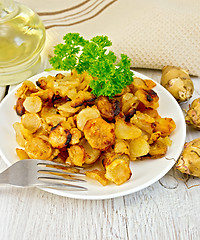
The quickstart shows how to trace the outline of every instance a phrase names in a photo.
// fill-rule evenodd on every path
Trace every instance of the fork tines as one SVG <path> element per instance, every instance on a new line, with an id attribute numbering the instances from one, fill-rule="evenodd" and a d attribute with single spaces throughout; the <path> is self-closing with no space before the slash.
<path id="1" fill-rule="evenodd" d="M 84 177 L 85 173 L 81 172 L 82 167 L 76 167 L 54 162 L 44 160 L 46 161 L 39 160 L 37 164 L 38 170 L 37 169 L 38 176 L 38 180 L 46 184 L 51 183 L 48 185 L 43 186 L 49 188 L 54 188 L 56 189 L 61 188 L 62 190 L 67 187 L 68 188 L 80 190 L 88 190 L 87 188 L 82 186 L 71 184 L 68 183 L 81 183 L 86 182 L 85 180 L 81 178 L 76 178 L 79 177 Z M 53 185 L 50 184 L 52 183 Z"/>

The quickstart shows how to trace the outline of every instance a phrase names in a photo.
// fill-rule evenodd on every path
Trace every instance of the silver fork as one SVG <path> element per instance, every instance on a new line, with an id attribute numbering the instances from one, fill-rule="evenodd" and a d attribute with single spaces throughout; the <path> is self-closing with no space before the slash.
<path id="1" fill-rule="evenodd" d="M 68 166 L 63 164 L 45 160 L 31 159 L 21 160 L 16 162 L 1 173 L 0 174 L 0 184 L 8 184 L 16 186 L 24 187 L 28 187 L 35 186 L 40 187 L 51 188 L 61 190 L 78 190 L 84 191 L 89 190 L 85 187 L 76 184 L 78 183 L 87 182 L 81 177 L 85 176 L 80 167 L 74 167 Z"/>

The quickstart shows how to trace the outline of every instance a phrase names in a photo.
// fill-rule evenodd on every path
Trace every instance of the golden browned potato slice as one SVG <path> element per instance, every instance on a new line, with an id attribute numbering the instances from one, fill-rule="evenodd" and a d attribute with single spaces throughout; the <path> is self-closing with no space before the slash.
<path id="1" fill-rule="evenodd" d="M 45 136 L 49 135 L 49 126 L 43 118 L 41 118 L 41 125 L 39 129 L 34 133 L 33 132 L 33 136 L 34 136 L 47 135 Z"/>
<path id="2" fill-rule="evenodd" d="M 31 93 L 36 92 L 38 91 L 34 83 L 28 80 L 27 80 L 25 81 L 24 81 L 22 85 L 17 91 L 15 95 L 19 98 L 23 98 L 24 99 Z"/>
<path id="3" fill-rule="evenodd" d="M 69 157 L 66 162 L 70 162 L 73 165 L 78 166 L 82 166 L 85 161 L 85 150 L 83 146 L 75 145 L 72 146 L 68 149 Z"/>
<path id="4" fill-rule="evenodd" d="M 85 137 L 91 146 L 92 148 L 97 149 L 101 151 L 106 151 L 110 146 L 114 144 L 115 140 L 115 133 L 113 125 L 108 123 L 104 120 L 101 118 L 96 118 L 87 121 L 84 127 L 84 133 Z"/>
<path id="5" fill-rule="evenodd" d="M 87 164 L 91 164 L 95 162 L 96 162 L 96 161 L 99 157 L 101 153 L 102 152 L 96 149 L 93 149 L 85 138 L 81 140 L 79 145 L 83 146 L 85 150 L 85 163 Z"/>
<path id="6" fill-rule="evenodd" d="M 24 147 L 26 142 L 26 140 L 23 135 L 22 132 L 21 126 L 23 126 L 21 123 L 17 122 L 16 121 L 13 125 L 14 131 L 15 129 L 16 138 L 16 142 L 22 147 Z"/>
<path id="7" fill-rule="evenodd" d="M 151 89 L 155 87 L 156 85 L 157 84 L 153 81 L 149 79 L 144 79 L 143 82 L 144 80 L 146 87 L 147 85 L 147 88 Z"/>
<path id="8" fill-rule="evenodd" d="M 159 131 L 161 132 L 161 136 L 163 137 L 168 136 L 175 130 L 176 126 L 176 125 L 173 119 L 171 118 L 160 118 L 156 120 L 155 125 L 155 131 Z"/>
<path id="9" fill-rule="evenodd" d="M 68 119 L 60 124 L 64 127 L 64 128 L 69 130 L 73 128 L 76 128 L 76 123 L 75 118 L 77 117 L 73 116 L 73 117 L 66 118 Z"/>
<path id="10" fill-rule="evenodd" d="M 46 117 L 46 120 L 47 124 L 52 125 L 50 126 L 55 126 L 59 124 L 60 124 L 66 120 L 66 117 L 62 116 L 58 114 L 53 115 L 48 117 Z"/>
<path id="11" fill-rule="evenodd" d="M 162 141 L 158 139 L 158 140 L 154 142 L 154 143 L 150 145 L 150 148 L 149 153 L 152 157 L 157 158 L 163 157 L 166 154 L 167 150 L 167 145 Z"/>
<path id="12" fill-rule="evenodd" d="M 66 117 L 62 116 L 57 112 L 57 108 L 53 106 L 44 104 L 43 106 L 40 115 L 41 113 L 41 118 L 43 118 L 48 124 L 52 126 L 56 126 L 56 125 L 65 121 L 66 119 Z"/>
<path id="13" fill-rule="evenodd" d="M 154 132 L 155 126 L 155 119 L 150 116 L 147 114 L 142 113 L 138 111 L 137 110 L 135 115 L 134 113 L 134 115 L 130 120 L 130 122 L 134 124 L 140 129 L 148 133 L 148 134 L 152 134 Z"/>
<path id="14" fill-rule="evenodd" d="M 44 160 L 49 158 L 50 157 L 52 153 L 52 149 L 50 144 L 46 141 L 38 137 L 35 137 L 28 141 L 25 143 L 25 150 L 29 157 L 30 158 L 36 159 L 40 159 Z"/>
<path id="15" fill-rule="evenodd" d="M 22 147 L 24 147 L 27 140 L 31 140 L 32 138 L 33 137 L 31 132 L 24 128 L 23 124 L 18 122 L 15 122 L 13 125 L 13 127 L 16 133 L 16 142 Z"/>
<path id="16" fill-rule="evenodd" d="M 77 122 L 77 126 L 79 130 L 83 131 L 83 129 L 87 121 L 92 119 L 100 117 L 100 113 L 98 109 L 94 107 L 88 107 L 84 109 L 83 109 L 77 114 L 76 118 Z"/>
<path id="17" fill-rule="evenodd" d="M 37 96 L 41 98 L 43 100 L 52 100 L 53 96 L 54 96 L 54 92 L 50 89 L 45 89 L 47 90 L 39 90 L 38 92 L 30 94 L 32 95 L 30 96 Z"/>
<path id="18" fill-rule="evenodd" d="M 165 136 L 167 137 L 160 137 L 159 140 L 160 140 L 165 144 L 168 146 L 171 146 L 172 144 L 172 140 L 168 137 L 170 136 Z"/>
<path id="19" fill-rule="evenodd" d="M 101 114 L 102 118 L 109 120 L 107 121 L 112 121 L 116 115 L 118 115 L 120 111 L 120 105 L 118 101 L 116 101 L 112 102 L 108 97 L 104 96 L 100 96 L 98 99 L 97 103 L 97 107 Z"/>
<path id="20" fill-rule="evenodd" d="M 44 89 L 50 88 L 56 95 L 61 95 L 59 96 L 63 97 L 67 96 L 71 98 L 72 96 L 72 91 L 74 96 L 77 94 L 77 90 L 76 89 L 79 84 L 79 80 L 80 79 L 72 77 L 70 74 L 61 79 L 56 77 L 50 76 L 49 76 L 45 79 L 46 83 L 46 86 L 44 82 Z M 42 85 L 41 83 L 41 85 L 40 88 Z"/>
<path id="21" fill-rule="evenodd" d="M 81 139 L 82 135 L 81 131 L 76 128 L 72 128 L 71 130 L 70 128 L 71 138 L 70 144 L 74 145 L 75 144 L 76 144 L 80 142 L 80 137 Z"/>
<path id="22" fill-rule="evenodd" d="M 41 111 L 42 105 L 42 101 L 40 97 L 36 96 L 29 96 L 31 97 L 26 97 L 25 102 L 24 100 L 23 105 L 25 109 L 25 110 L 31 113 L 36 113 L 40 111 Z"/>
<path id="23" fill-rule="evenodd" d="M 67 102 L 64 104 L 57 107 L 58 111 L 62 116 L 67 117 L 73 116 L 78 110 L 79 112 L 80 107 L 77 107 L 75 108 L 71 106 L 71 102 L 69 102 L 71 101 Z"/>
<path id="24" fill-rule="evenodd" d="M 38 135 L 40 136 L 36 136 L 48 142 L 49 140 L 48 136 L 44 135 Z"/>
<path id="25" fill-rule="evenodd" d="M 118 154 L 123 154 L 130 155 L 129 147 L 129 143 L 126 141 L 122 139 L 116 139 L 114 147 L 114 152 Z"/>
<path id="26" fill-rule="evenodd" d="M 29 159 L 29 157 L 27 153 L 22 149 L 16 148 L 16 152 L 18 157 L 19 157 L 20 160 Z"/>
<path id="27" fill-rule="evenodd" d="M 104 172 L 97 169 L 95 169 L 93 170 L 87 171 L 85 172 L 87 177 L 91 178 L 98 181 L 100 183 L 104 186 L 108 185 L 109 182 L 108 179 L 105 178 L 105 174 Z"/>
<path id="28" fill-rule="evenodd" d="M 71 134 L 69 131 L 70 130 L 66 130 L 60 125 L 56 125 L 58 126 L 52 127 L 52 128 L 49 135 L 49 143 L 53 146 L 51 147 L 58 148 L 62 148 L 66 146 L 70 143 L 72 135 Z"/>
<path id="29" fill-rule="evenodd" d="M 47 78 L 45 77 L 41 77 L 36 81 L 36 85 L 40 88 L 43 89 L 43 90 L 47 88 Z"/>
<path id="30" fill-rule="evenodd" d="M 80 79 L 80 83 L 78 87 L 77 86 L 78 91 L 83 90 L 83 91 L 87 91 L 88 90 L 90 81 L 93 80 L 93 77 L 90 75 L 85 71 L 79 78 Z"/>
<path id="31" fill-rule="evenodd" d="M 179 159 L 177 165 L 176 163 L 176 168 L 183 173 L 189 174 L 198 177 L 200 177 L 200 138 L 197 138 L 185 144 L 184 149 Z"/>
<path id="32" fill-rule="evenodd" d="M 126 93 L 122 95 L 122 111 L 125 115 L 133 105 L 134 106 L 135 106 L 136 109 L 137 105 L 139 102 L 137 98 L 138 97 L 136 97 L 131 93 Z"/>
<path id="33" fill-rule="evenodd" d="M 94 101 L 96 98 L 96 96 L 89 92 L 85 91 L 79 91 L 74 99 L 72 100 L 71 105 L 72 107 L 76 107 L 75 108 L 80 106 L 84 104 L 85 103 Z"/>
<path id="34" fill-rule="evenodd" d="M 55 107 L 44 104 L 42 108 L 41 113 L 40 113 L 42 118 L 43 118 L 45 121 L 47 117 L 51 117 L 52 116 L 57 115 L 57 109 Z"/>
<path id="35" fill-rule="evenodd" d="M 156 141 L 159 140 L 157 139 L 161 137 L 161 132 L 159 131 L 157 132 L 155 132 L 151 134 L 149 140 L 148 138 L 148 143 L 151 144 Z"/>
<path id="36" fill-rule="evenodd" d="M 134 77 L 134 79 L 131 85 L 130 86 L 131 89 L 134 94 L 137 90 L 142 89 L 146 89 L 147 91 L 148 88 L 145 83 L 144 80 L 138 77 Z"/>
<path id="37" fill-rule="evenodd" d="M 130 145 L 130 160 L 134 161 L 138 157 L 140 157 L 148 154 L 150 150 L 150 146 L 148 142 L 147 141 L 144 136 L 141 136 L 135 139 L 131 140 Z"/>
<path id="38" fill-rule="evenodd" d="M 128 155 L 126 154 L 116 153 L 112 147 L 109 148 L 109 149 L 101 154 L 100 160 L 102 163 L 102 165 L 104 168 L 112 162 L 117 159 L 120 159 L 118 158 L 125 160 L 129 165 L 130 160 L 129 162 L 130 159 Z"/>
<path id="39" fill-rule="evenodd" d="M 58 73 L 57 75 L 56 73 L 56 78 L 58 79 L 62 79 L 66 76 L 60 73 Z"/>
<path id="40" fill-rule="evenodd" d="M 156 109 L 146 108 L 144 108 L 146 109 L 141 112 L 145 114 L 146 114 L 155 119 L 158 118 L 160 118 L 160 115 L 159 115 L 157 110 Z"/>
<path id="41" fill-rule="evenodd" d="M 150 90 L 138 89 L 140 90 L 136 91 L 135 96 L 147 107 L 154 108 L 152 109 L 157 109 L 159 106 L 159 102 L 158 104 L 159 98 L 156 92 L 151 89 Z"/>
<path id="42" fill-rule="evenodd" d="M 60 150 L 56 148 L 54 149 L 52 149 L 52 154 L 51 155 L 47 160 L 53 161 L 58 158 L 58 156 L 60 152 Z M 63 163 L 63 162 L 62 161 L 62 163 Z"/>
<path id="43" fill-rule="evenodd" d="M 28 129 L 31 133 L 34 133 L 35 132 L 40 128 L 41 124 L 41 120 L 39 116 L 35 113 L 28 113 L 24 114 L 21 118 L 21 123 L 23 124 L 24 128 Z"/>
<path id="44" fill-rule="evenodd" d="M 106 162 L 105 165 L 106 172 L 105 175 L 106 178 L 111 181 L 118 185 L 120 185 L 129 180 L 132 174 L 128 164 L 127 161 L 119 157 L 111 162 Z"/>
<path id="45" fill-rule="evenodd" d="M 116 120 L 115 127 L 115 132 L 116 138 L 123 139 L 133 139 L 138 137 L 141 136 L 142 132 L 138 127 L 131 123 L 123 121 L 125 120 L 121 118 L 117 118 Z"/>

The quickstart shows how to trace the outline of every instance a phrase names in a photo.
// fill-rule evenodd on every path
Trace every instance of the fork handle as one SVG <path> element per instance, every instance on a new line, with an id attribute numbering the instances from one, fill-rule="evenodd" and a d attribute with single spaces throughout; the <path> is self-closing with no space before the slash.
<path id="1" fill-rule="evenodd" d="M 0 178 L 0 184 L 8 184 L 8 182 L 5 178 L 1 178 L 1 175 Z"/>
<path id="2" fill-rule="evenodd" d="M 0 175 L 0 184 L 8 184 L 9 182 L 8 176 L 2 173 Z"/>

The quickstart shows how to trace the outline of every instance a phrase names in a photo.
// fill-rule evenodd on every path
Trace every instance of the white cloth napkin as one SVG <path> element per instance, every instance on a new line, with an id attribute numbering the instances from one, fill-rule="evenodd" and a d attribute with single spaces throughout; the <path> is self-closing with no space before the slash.
<path id="1" fill-rule="evenodd" d="M 47 30 L 47 40 L 45 49 L 43 53 L 45 56 L 53 54 L 53 46 L 61 42 L 64 35 L 69 32 L 78 32 L 86 38 L 90 38 L 97 35 L 107 35 L 113 44 L 112 49 L 118 57 L 123 53 L 127 54 L 131 58 L 133 67 L 160 69 L 166 65 L 173 65 L 188 69 L 190 74 L 200 76 L 200 0 L 166 0 L 164 1 L 156 0 L 65 0 L 49 1 L 51 0 L 41 1 L 22 0 L 20 1 L 32 8 L 39 14 L 45 25 Z"/>

